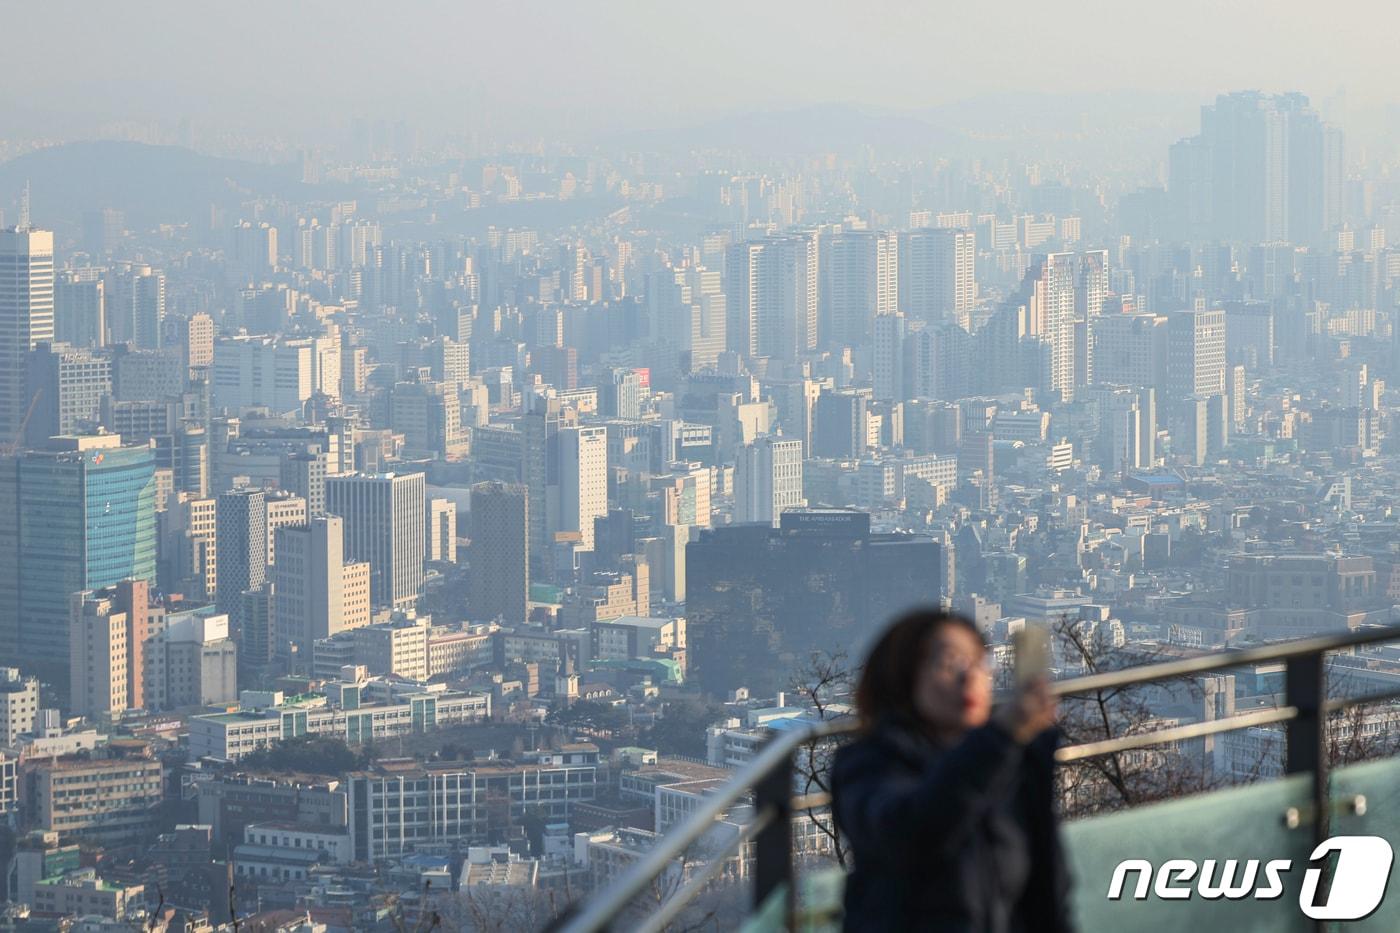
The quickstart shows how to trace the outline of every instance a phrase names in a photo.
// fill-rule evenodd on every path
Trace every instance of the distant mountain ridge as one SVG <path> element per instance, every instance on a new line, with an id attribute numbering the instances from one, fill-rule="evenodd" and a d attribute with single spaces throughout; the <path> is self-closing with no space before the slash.
<path id="1" fill-rule="evenodd" d="M 128 227 L 149 227 L 162 223 L 189 223 L 208 226 L 211 206 L 235 212 L 239 204 L 256 196 L 306 198 L 314 189 L 301 182 L 296 164 L 267 165 L 206 155 L 180 147 L 116 141 L 73 142 L 30 152 L 0 165 L 0 204 L 6 205 L 7 222 L 13 222 L 13 208 L 26 182 L 30 185 L 33 223 L 59 230 L 79 227 L 84 211 L 111 207 L 125 212 Z"/>

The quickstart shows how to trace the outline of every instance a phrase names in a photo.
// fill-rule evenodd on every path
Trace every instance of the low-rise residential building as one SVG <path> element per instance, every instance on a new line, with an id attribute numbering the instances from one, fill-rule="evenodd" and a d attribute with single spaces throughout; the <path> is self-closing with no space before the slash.
<path id="1" fill-rule="evenodd" d="M 111 883 L 98 877 L 95 869 L 85 869 L 59 878 L 41 880 L 34 885 L 33 909 L 37 912 L 62 916 L 86 916 L 93 915 L 114 921 L 127 919 L 128 914 L 143 903 L 145 886 L 139 884 L 127 885 Z"/>
<path id="2" fill-rule="evenodd" d="M 81 837 L 84 841 L 109 847 L 142 844 L 153 833 L 154 808 L 163 800 L 163 765 L 153 758 L 132 756 L 91 760 L 62 760 L 34 765 L 31 772 L 35 805 L 34 822 L 38 828 L 55 831 L 65 838 Z"/>
<path id="3" fill-rule="evenodd" d="M 37 678 L 23 676 L 18 668 L 0 668 L 0 746 L 12 747 L 19 735 L 33 732 L 39 708 L 39 683 Z"/>
<path id="4" fill-rule="evenodd" d="M 283 701 L 278 693 L 274 702 L 265 706 L 250 706 L 231 712 L 195 716 L 190 719 L 189 751 L 192 761 L 205 757 L 235 761 L 251 752 L 300 735 L 334 736 L 354 745 L 399 735 L 426 731 L 438 726 L 477 721 L 490 717 L 490 694 L 457 692 L 413 682 L 392 684 L 371 682 L 355 684 L 334 683 L 325 688 L 335 699 L 315 694 Z"/>
<path id="5" fill-rule="evenodd" d="M 486 840 L 493 829 L 502 829 L 524 817 L 528 809 L 538 810 L 547 818 L 567 818 L 571 803 L 596 799 L 600 758 L 596 746 L 582 743 L 557 750 L 530 753 L 529 760 L 515 762 L 502 760 L 425 766 L 412 761 L 379 761 L 374 768 L 348 775 L 351 841 L 355 860 L 371 860 L 421 849 L 467 841 Z"/>

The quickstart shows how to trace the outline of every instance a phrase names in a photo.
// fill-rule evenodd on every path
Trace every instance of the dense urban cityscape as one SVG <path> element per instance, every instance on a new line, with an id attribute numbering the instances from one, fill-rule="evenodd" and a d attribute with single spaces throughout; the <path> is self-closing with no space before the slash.
<path id="1" fill-rule="evenodd" d="M 769 119 L 683 139 L 580 145 L 563 138 L 446 135 L 413 118 L 353 118 L 319 144 L 219 131 L 199 118 L 0 138 L 0 930 L 531 930 L 562 922 L 644 859 L 779 735 L 852 718 L 860 659 L 889 619 L 914 606 L 941 606 L 976 622 L 1004 687 L 1018 631 L 1050 629 L 1058 680 L 1319 635 L 1365 634 L 1400 619 L 1400 147 L 1354 144 L 1340 104 L 1315 89 L 1226 89 L 1141 119 L 1190 130 L 1150 152 L 1096 150 L 1104 126 L 1025 127 L 1026 139 L 840 107 Z M 1060 701 L 1065 741 L 1101 744 L 1164 728 L 1168 741 L 1063 763 L 1056 798 L 1067 822 L 1295 774 L 1282 712 L 1298 710 L 1291 662 L 1266 660 Z M 686 890 L 670 929 L 740 929 L 755 877 L 756 798 L 743 794 L 620 915 L 626 929 Z M 1400 702 L 1388 699 L 1325 714 L 1324 755 L 1338 767 L 1400 751 Z M 1400 645 L 1377 642 L 1326 656 L 1329 700 L 1400 691 Z M 847 861 L 827 805 L 815 797 L 783 825 L 798 872 L 817 875 Z M 814 740 L 796 757 L 795 792 L 825 792 L 832 739 Z M 1209 724 L 1245 713 L 1252 725 L 1212 731 Z M 841 143 L 807 125 L 851 126 Z"/>

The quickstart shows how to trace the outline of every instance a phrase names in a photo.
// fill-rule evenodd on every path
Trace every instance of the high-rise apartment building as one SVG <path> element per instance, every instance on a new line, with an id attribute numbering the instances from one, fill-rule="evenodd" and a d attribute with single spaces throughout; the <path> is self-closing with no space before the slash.
<path id="1" fill-rule="evenodd" d="M 976 264 L 976 234 L 970 229 L 942 228 L 924 228 L 901 233 L 898 238 L 898 308 L 912 318 L 934 323 L 950 317 L 960 321 L 972 312 L 977 299 Z"/>
<path id="2" fill-rule="evenodd" d="M 1322 121 L 1302 94 L 1269 95 L 1248 91 L 1223 95 L 1201 109 L 1201 134 L 1180 141 L 1171 148 L 1169 163 L 1169 192 L 1173 234 L 1183 239 L 1240 241 L 1251 244 L 1278 241 L 1307 245 L 1340 222 L 1344 181 L 1343 139 L 1340 130 Z"/>
<path id="3" fill-rule="evenodd" d="M 898 252 L 895 234 L 882 231 L 855 230 L 836 234 L 821 240 L 820 276 L 821 286 L 820 319 L 822 327 L 821 342 L 825 347 L 862 346 L 869 342 L 876 317 L 898 311 Z"/>
<path id="4" fill-rule="evenodd" d="M 164 273 L 145 265 L 127 264 L 121 268 L 111 271 L 106 284 L 106 317 L 111 343 L 125 343 L 140 349 L 153 350 L 162 348 L 166 307 L 166 279 Z"/>
<path id="5" fill-rule="evenodd" d="M 729 349 L 748 357 L 768 357 L 793 362 L 817 346 L 819 313 L 818 274 L 818 251 L 815 238 L 807 234 L 790 234 L 735 244 L 727 253 L 725 290 L 728 316 L 726 330 Z"/>

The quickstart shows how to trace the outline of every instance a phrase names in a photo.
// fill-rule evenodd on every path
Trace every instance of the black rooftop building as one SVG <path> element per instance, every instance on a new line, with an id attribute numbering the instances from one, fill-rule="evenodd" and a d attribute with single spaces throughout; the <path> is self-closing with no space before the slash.
<path id="1" fill-rule="evenodd" d="M 687 546 L 687 617 L 691 675 L 704 690 L 717 696 L 742 685 L 762 694 L 784 689 L 812 651 L 848 651 L 855 660 L 896 613 L 916 605 L 937 605 L 941 596 L 941 556 L 939 543 L 921 534 L 871 534 L 869 513 L 851 510 L 826 509 L 785 511 L 776 529 L 764 524 L 733 525 L 707 530 Z"/>

